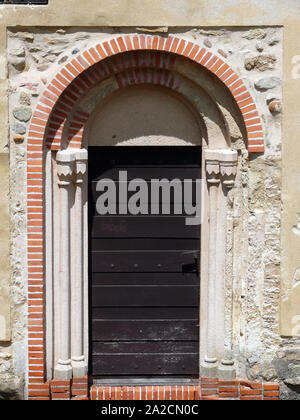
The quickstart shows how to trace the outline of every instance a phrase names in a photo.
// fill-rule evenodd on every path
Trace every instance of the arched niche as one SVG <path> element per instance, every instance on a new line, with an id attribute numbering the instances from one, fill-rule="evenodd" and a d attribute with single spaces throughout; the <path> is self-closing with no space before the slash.
<path id="1" fill-rule="evenodd" d="M 202 145 L 202 131 L 201 126 L 205 127 L 201 118 L 196 111 L 184 98 L 168 89 L 149 85 L 138 85 L 119 90 L 103 100 L 96 106 L 91 115 L 84 133 L 83 143 L 84 147 L 93 146 L 125 146 L 170 145 L 174 146 L 179 145 Z"/>
<path id="2" fill-rule="evenodd" d="M 46 143 L 45 158 L 45 173 L 43 217 L 47 220 L 45 228 L 46 322 L 47 376 L 50 380 L 53 375 L 59 379 L 68 379 L 72 376 L 85 376 L 88 358 L 87 231 L 86 170 L 88 157 L 86 148 L 90 141 L 98 143 L 97 137 L 98 123 L 115 101 L 129 101 L 148 96 L 143 106 L 152 101 L 169 104 L 178 117 L 185 115 L 184 124 L 190 129 L 185 133 L 190 144 L 202 144 L 204 151 L 203 155 L 204 205 L 202 229 L 201 302 L 200 333 L 200 360 L 203 376 L 233 377 L 235 371 L 231 351 L 231 338 L 227 335 L 224 319 L 225 283 L 224 279 L 227 220 L 227 193 L 233 187 L 237 169 L 239 148 L 246 149 L 249 124 L 254 135 L 260 136 L 261 129 L 251 97 L 237 76 L 220 60 L 215 59 L 208 65 L 212 55 L 204 63 L 211 73 L 202 66 L 183 57 L 178 57 L 167 52 L 141 51 L 108 54 L 103 61 L 99 60 L 89 64 L 81 57 L 77 69 L 74 60 L 68 64 L 47 89 L 34 115 L 28 140 L 29 147 L 41 137 L 41 151 Z M 181 128 L 175 134 L 170 122 L 168 131 L 161 123 L 150 141 L 158 141 L 162 137 L 175 143 L 181 139 Z M 145 139 L 144 133 L 137 130 L 122 138 L 120 144 Z M 111 123 L 106 119 L 103 128 L 114 145 L 118 144 L 111 131 Z M 61 94 L 54 99 L 59 89 Z M 218 81 L 219 75 L 225 83 Z M 253 150 L 256 145 L 251 139 Z M 146 134 L 149 142 L 149 129 Z M 235 145 L 235 139 L 241 140 Z"/>

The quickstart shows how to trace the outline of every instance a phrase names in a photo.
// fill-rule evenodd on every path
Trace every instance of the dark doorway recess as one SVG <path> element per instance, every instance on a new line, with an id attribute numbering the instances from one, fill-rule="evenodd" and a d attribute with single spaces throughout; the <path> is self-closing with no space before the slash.
<path id="1" fill-rule="evenodd" d="M 201 179 L 201 147 L 152 147 L 89 147 L 89 264 L 90 286 L 90 373 L 93 380 L 101 379 L 114 380 L 153 378 L 159 380 L 175 378 L 191 378 L 199 376 L 199 306 L 200 280 L 199 275 L 200 253 L 200 226 L 186 226 L 185 222 L 186 214 L 176 215 L 171 211 L 171 215 L 111 215 L 99 216 L 96 210 L 96 201 L 101 193 L 96 190 L 96 184 L 101 179 L 107 178 L 115 180 L 118 186 L 119 171 L 127 171 L 128 179 L 141 178 L 149 183 L 151 179 Z"/>

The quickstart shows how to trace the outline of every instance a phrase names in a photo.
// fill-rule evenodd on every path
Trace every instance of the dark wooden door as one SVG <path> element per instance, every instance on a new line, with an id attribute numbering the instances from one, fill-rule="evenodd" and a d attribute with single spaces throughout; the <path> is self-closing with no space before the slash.
<path id="1" fill-rule="evenodd" d="M 100 194 L 96 189 L 97 181 L 106 178 L 114 179 L 118 186 L 119 170 L 127 171 L 129 180 L 137 177 L 147 180 L 162 178 L 196 179 L 201 177 L 201 148 L 194 147 L 89 147 L 89 221 L 90 243 L 90 295 L 91 375 L 95 378 L 150 377 L 192 377 L 198 375 L 199 355 L 199 294 L 200 226 L 186 226 L 185 221 L 186 215 L 150 215 L 111 215 L 99 216 L 96 210 L 96 201 Z"/>

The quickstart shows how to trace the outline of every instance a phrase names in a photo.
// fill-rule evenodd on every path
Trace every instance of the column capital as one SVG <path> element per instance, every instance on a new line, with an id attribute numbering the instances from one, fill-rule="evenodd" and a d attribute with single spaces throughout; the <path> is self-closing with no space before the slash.
<path id="1" fill-rule="evenodd" d="M 81 184 L 84 182 L 84 178 L 87 171 L 88 151 L 85 149 L 80 149 L 75 153 L 76 165 L 76 184 Z"/>
<path id="2" fill-rule="evenodd" d="M 205 150 L 205 162 L 206 166 L 207 180 L 209 184 L 218 184 L 222 178 L 223 185 L 227 188 L 233 188 L 237 171 L 238 156 L 237 151 L 233 151 L 228 149 L 220 150 L 211 150 L 207 149 L 209 150 Z"/>
<path id="3" fill-rule="evenodd" d="M 219 176 L 220 174 L 219 154 L 217 150 L 205 150 L 205 161 L 207 178 L 207 182 L 210 184 L 219 184 L 220 180 Z"/>
<path id="4" fill-rule="evenodd" d="M 67 149 L 66 150 L 58 151 L 56 155 L 57 167 L 58 182 L 59 186 L 66 186 L 70 185 L 73 179 L 74 171 L 75 154 L 74 152 Z"/>
<path id="5" fill-rule="evenodd" d="M 220 169 L 223 185 L 227 188 L 233 188 L 237 171 L 238 157 L 237 151 L 225 150 L 220 152 Z"/>

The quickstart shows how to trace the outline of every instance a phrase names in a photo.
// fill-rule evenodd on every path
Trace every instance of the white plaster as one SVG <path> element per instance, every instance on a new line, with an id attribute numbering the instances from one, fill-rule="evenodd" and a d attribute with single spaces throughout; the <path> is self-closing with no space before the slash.
<path id="1" fill-rule="evenodd" d="M 2 315 L 0 315 L 0 341 L 5 341 L 6 339 L 6 318 Z"/>

